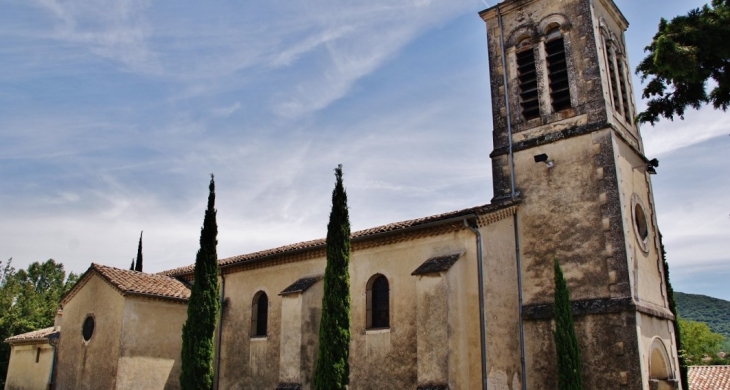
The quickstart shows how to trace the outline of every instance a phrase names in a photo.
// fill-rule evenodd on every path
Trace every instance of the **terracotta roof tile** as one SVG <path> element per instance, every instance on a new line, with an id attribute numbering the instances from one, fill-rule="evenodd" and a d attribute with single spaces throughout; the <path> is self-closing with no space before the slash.
<path id="1" fill-rule="evenodd" d="M 179 300 L 187 300 L 190 295 L 190 290 L 188 286 L 180 281 L 171 277 L 159 274 L 149 274 L 141 272 L 110 267 L 92 263 L 90 270 L 94 270 L 122 292 L 122 294 L 141 295 Z"/>
<path id="2" fill-rule="evenodd" d="M 24 341 L 38 340 L 42 340 L 46 339 L 51 335 L 59 332 L 55 330 L 54 331 L 54 327 L 50 327 L 12 336 L 4 340 L 4 342 L 9 343 L 19 342 Z"/>
<path id="3" fill-rule="evenodd" d="M 402 221 L 354 232 L 351 236 L 353 240 L 362 239 L 382 234 L 448 220 L 454 218 L 466 216 L 473 214 L 485 214 L 513 206 L 518 202 L 514 201 L 510 201 L 496 205 L 490 204 L 455 211 L 412 220 Z M 252 253 L 225 258 L 218 261 L 219 267 L 223 267 L 248 262 L 275 255 L 289 253 L 325 246 L 325 239 L 317 239 Z M 179 276 L 192 274 L 194 269 L 194 264 L 160 272 L 161 275 L 174 276 Z"/>
<path id="4" fill-rule="evenodd" d="M 138 295 L 177 301 L 188 301 L 190 294 L 190 289 L 188 285 L 174 278 L 160 274 L 150 274 L 129 270 L 110 267 L 98 264 L 92 263 L 88 270 L 81 276 L 76 284 L 61 298 L 60 302 L 61 306 L 65 306 L 88 281 L 92 275 L 97 275 L 103 279 L 115 288 L 123 295 Z"/>
<path id="5" fill-rule="evenodd" d="M 726 365 L 722 366 L 692 366 L 688 367 L 688 380 L 691 390 L 730 390 L 730 365 Z"/>

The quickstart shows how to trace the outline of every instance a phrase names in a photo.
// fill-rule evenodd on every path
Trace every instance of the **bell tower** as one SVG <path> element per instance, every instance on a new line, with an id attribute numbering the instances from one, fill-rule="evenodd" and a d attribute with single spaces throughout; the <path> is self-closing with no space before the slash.
<path id="1" fill-rule="evenodd" d="M 591 389 L 679 389 L 679 373 L 673 325 L 674 318 L 669 309 L 650 179 L 654 167 L 644 154 L 640 133 L 632 118 L 636 115 L 624 37 L 628 23 L 612 0 L 506 0 L 479 13 L 486 24 L 492 92 L 494 149 L 491 154 L 494 192 L 493 204 L 515 199 L 520 202 L 515 223 L 519 262 L 522 347 L 524 351 L 524 389 L 556 389 L 555 347 L 552 340 L 553 260 L 558 259 L 568 282 L 582 362 L 584 386 Z M 521 366 L 505 363 L 503 369 Z M 493 358 L 491 365 L 503 364 Z M 498 326 L 511 326 L 505 321 Z"/>

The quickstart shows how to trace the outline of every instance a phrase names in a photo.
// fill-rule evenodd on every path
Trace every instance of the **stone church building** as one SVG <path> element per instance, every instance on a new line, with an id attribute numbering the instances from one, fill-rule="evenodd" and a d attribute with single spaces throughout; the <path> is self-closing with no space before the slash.
<path id="1" fill-rule="evenodd" d="M 351 304 L 350 389 L 556 389 L 557 377 L 552 330 L 553 260 L 559 260 L 570 290 L 586 389 L 679 389 L 677 352 L 668 302 L 650 178 L 654 164 L 645 156 L 640 133 L 633 121 L 635 107 L 624 38 L 628 23 L 612 0 L 506 0 L 478 14 L 486 24 L 494 117 L 492 161 L 494 197 L 488 205 L 353 232 L 350 266 Z M 51 381 L 57 389 L 178 389 L 180 336 L 193 269 L 192 265 L 151 275 L 93 264 L 62 302 L 63 318 Z M 325 265 L 325 241 L 316 240 L 219 260 L 222 308 L 216 340 L 215 385 L 218 389 L 310 389 L 316 357 Z"/>

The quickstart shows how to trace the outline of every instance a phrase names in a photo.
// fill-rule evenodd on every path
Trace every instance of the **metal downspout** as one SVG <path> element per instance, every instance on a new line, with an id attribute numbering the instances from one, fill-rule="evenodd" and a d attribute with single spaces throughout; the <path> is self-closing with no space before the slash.
<path id="1" fill-rule="evenodd" d="M 48 340 L 51 347 L 53 351 L 52 356 L 51 368 L 48 379 L 47 388 L 49 390 L 51 390 L 55 388 L 54 378 L 56 369 L 57 353 L 57 348 L 59 340 L 60 335 L 51 335 Z"/>
<path id="2" fill-rule="evenodd" d="M 486 324 L 485 315 L 484 292 L 483 262 L 482 253 L 482 236 L 478 229 L 470 226 L 466 218 L 463 221 L 465 226 L 473 232 L 476 236 L 477 255 L 478 287 L 479 305 L 480 327 L 481 357 L 482 390 L 487 390 L 488 383 L 487 368 L 486 341 Z M 478 217 L 474 215 L 476 221 Z"/>
<path id="3" fill-rule="evenodd" d="M 220 376 L 221 350 L 222 338 L 223 309 L 225 296 L 225 275 L 221 273 L 221 283 L 220 304 L 220 308 L 218 322 L 218 326 L 216 352 L 215 384 L 214 388 L 219 390 Z"/>
<path id="4" fill-rule="evenodd" d="M 501 53 L 505 103 L 506 113 L 506 120 L 508 135 L 511 200 L 515 201 L 516 196 L 513 145 L 513 137 L 511 123 L 511 113 L 509 101 L 509 86 L 507 74 L 506 58 L 504 40 L 504 32 L 501 11 L 498 3 L 496 7 L 499 28 L 500 32 L 500 45 Z M 513 215 L 517 277 L 518 299 L 518 321 L 520 352 L 521 376 L 521 389 L 527 390 L 526 379 L 525 355 L 524 344 L 524 331 L 522 315 L 523 298 L 522 291 L 522 286 L 521 263 L 519 237 L 518 220 L 516 212 Z"/>

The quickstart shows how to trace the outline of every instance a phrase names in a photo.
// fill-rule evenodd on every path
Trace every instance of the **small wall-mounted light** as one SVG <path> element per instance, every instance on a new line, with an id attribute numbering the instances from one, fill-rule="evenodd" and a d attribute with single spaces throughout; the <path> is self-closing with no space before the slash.
<path id="1" fill-rule="evenodd" d="M 537 164 L 538 163 L 542 162 L 546 164 L 547 168 L 551 168 L 554 166 L 554 162 L 552 160 L 548 160 L 548 158 L 547 154 L 542 153 L 544 154 L 539 154 L 534 156 L 534 160 Z"/>
<path id="2" fill-rule="evenodd" d="M 638 166 L 636 167 L 632 167 L 632 170 L 641 169 L 645 172 L 649 174 L 657 174 L 657 172 L 655 168 L 659 166 L 659 162 L 658 159 L 654 158 L 646 163 Z"/>

